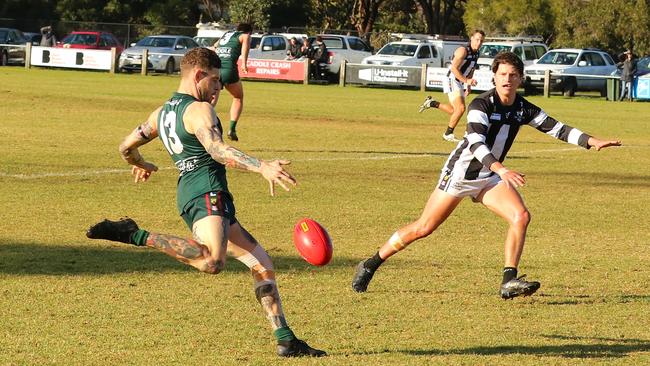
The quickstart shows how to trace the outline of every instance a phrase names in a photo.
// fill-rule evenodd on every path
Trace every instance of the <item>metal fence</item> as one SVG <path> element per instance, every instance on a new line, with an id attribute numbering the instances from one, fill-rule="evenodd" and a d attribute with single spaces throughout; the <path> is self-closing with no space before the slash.
<path id="1" fill-rule="evenodd" d="M 116 36 L 125 48 L 134 42 L 146 36 L 156 34 L 183 35 L 192 37 L 196 35 L 197 28 L 193 26 L 167 26 L 169 25 L 158 26 L 142 24 L 118 23 L 96 22 L 66 21 L 54 21 L 34 19 L 18 19 L 0 18 L 0 27 L 6 27 L 15 28 L 25 32 L 29 32 L 40 33 L 40 28 L 48 25 L 52 27 L 56 36 L 59 41 L 68 34 L 73 31 L 80 31 L 84 30 L 101 31 L 109 32 Z"/>

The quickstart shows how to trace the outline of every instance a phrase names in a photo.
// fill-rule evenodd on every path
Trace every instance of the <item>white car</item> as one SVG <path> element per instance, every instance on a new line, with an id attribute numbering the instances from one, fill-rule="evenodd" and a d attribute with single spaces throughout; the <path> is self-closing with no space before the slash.
<path id="1" fill-rule="evenodd" d="M 448 67 L 453 58 L 453 54 L 457 48 L 467 45 L 467 41 L 451 40 L 439 40 L 431 38 L 431 40 L 425 39 L 407 39 L 395 42 L 391 42 L 383 46 L 375 55 L 365 58 L 361 63 L 366 64 L 404 66 L 414 66 L 419 67 L 423 64 L 427 64 L 434 67 Z"/>
<path id="2" fill-rule="evenodd" d="M 352 36 L 329 34 L 322 34 L 321 36 L 328 51 L 328 70 L 334 79 L 338 78 L 341 62 L 344 60 L 349 63 L 360 63 L 366 57 L 372 55 L 372 49 L 365 41 L 358 37 Z M 315 40 L 315 35 L 308 39 L 313 48 Z"/>
<path id="3" fill-rule="evenodd" d="M 289 46 L 289 42 L 287 38 L 282 35 L 272 34 L 252 34 L 249 55 L 249 59 L 262 59 L 285 60 Z"/>
<path id="4" fill-rule="evenodd" d="M 479 50 L 479 58 L 477 61 L 477 68 L 481 70 L 491 70 L 491 66 L 494 58 L 498 53 L 507 51 L 515 53 L 523 62 L 525 66 L 533 65 L 534 61 L 540 58 L 548 51 L 548 47 L 542 41 L 535 38 L 525 38 L 507 37 L 497 41 L 490 41 L 484 42 Z"/>
<path id="5" fill-rule="evenodd" d="M 588 48 L 589 49 L 556 49 L 549 51 L 533 64 L 525 68 L 525 75 L 524 86 L 528 92 L 538 88 L 543 88 L 545 70 L 551 70 L 551 89 L 562 91 L 565 96 L 573 96 L 577 90 L 586 91 L 600 91 L 602 97 L 606 95 L 606 78 L 592 78 L 586 76 L 609 76 L 617 72 L 617 67 L 610 55 L 601 50 Z M 571 74 L 566 77 L 562 74 Z"/>

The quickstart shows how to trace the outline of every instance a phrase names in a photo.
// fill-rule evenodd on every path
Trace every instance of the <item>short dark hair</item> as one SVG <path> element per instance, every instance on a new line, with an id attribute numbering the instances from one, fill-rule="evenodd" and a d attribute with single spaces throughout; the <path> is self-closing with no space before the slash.
<path id="1" fill-rule="evenodd" d="M 322 36 L 318 35 L 320 36 L 316 36 L 315 40 L 319 42 L 322 42 L 323 40 Z"/>
<path id="2" fill-rule="evenodd" d="M 252 33 L 252 25 L 248 23 L 241 23 L 237 26 L 236 30 L 240 32 L 247 33 Z"/>
<path id="3" fill-rule="evenodd" d="M 214 68 L 221 68 L 221 61 L 217 54 L 212 50 L 207 48 L 199 47 L 198 48 L 194 48 L 187 52 L 182 59 L 180 67 L 181 69 L 181 74 L 183 74 L 190 70 L 194 67 L 197 67 L 203 70 L 206 70 Z"/>
<path id="4" fill-rule="evenodd" d="M 491 69 L 494 74 L 497 70 L 500 64 L 508 64 L 514 66 L 522 77 L 524 73 L 524 65 L 522 60 L 513 52 L 505 51 L 506 52 L 501 52 L 497 54 L 493 61 Z"/>
<path id="5" fill-rule="evenodd" d="M 485 33 L 484 31 L 479 29 L 475 29 L 472 33 L 471 36 L 472 36 L 477 33 L 481 34 L 484 38 L 485 37 Z"/>

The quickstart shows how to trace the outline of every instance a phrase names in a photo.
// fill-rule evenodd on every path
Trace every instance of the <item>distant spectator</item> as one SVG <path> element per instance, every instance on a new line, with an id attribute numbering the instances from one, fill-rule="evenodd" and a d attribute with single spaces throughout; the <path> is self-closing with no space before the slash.
<path id="1" fill-rule="evenodd" d="M 304 38 L 303 41 L 302 45 L 300 49 L 301 57 L 306 58 L 311 58 L 312 52 L 311 45 L 308 39 L 309 38 Z"/>
<path id="2" fill-rule="evenodd" d="M 300 45 L 295 37 L 291 37 L 290 42 L 289 48 L 287 51 L 287 60 L 294 60 L 299 59 L 302 55 L 301 49 L 301 45 Z"/>
<path id="3" fill-rule="evenodd" d="M 328 52 L 326 46 L 323 41 L 321 36 L 317 36 L 313 45 L 312 46 L 312 53 L 310 62 L 312 66 L 311 69 L 314 79 L 320 79 L 322 72 L 321 65 L 327 63 L 328 59 Z"/>
<path id="4" fill-rule="evenodd" d="M 622 69 L 621 76 L 621 92 L 619 100 L 623 100 L 626 95 L 629 101 L 633 100 L 632 99 L 632 86 L 635 74 L 637 70 L 637 62 L 632 51 L 628 49 L 628 50 L 621 55 L 620 59 L 624 59 L 616 65 Z"/>
<path id="5" fill-rule="evenodd" d="M 53 47 L 55 46 L 57 42 L 56 37 L 51 26 L 45 26 L 40 29 L 41 35 L 42 35 L 40 43 L 40 46 L 47 47 Z"/>

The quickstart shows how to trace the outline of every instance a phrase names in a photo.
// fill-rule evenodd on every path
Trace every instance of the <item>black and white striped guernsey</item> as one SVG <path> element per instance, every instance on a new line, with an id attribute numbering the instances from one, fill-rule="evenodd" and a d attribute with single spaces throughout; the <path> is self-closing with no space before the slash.
<path id="1" fill-rule="evenodd" d="M 473 51 L 469 44 L 464 47 L 466 51 L 466 55 L 459 67 L 459 70 L 462 75 L 467 78 L 474 69 L 477 63 L 479 57 L 479 53 L 477 49 L 477 51 Z M 447 75 L 449 77 L 453 77 L 459 82 L 463 83 L 463 81 L 457 79 L 451 70 L 451 65 Z"/>
<path id="2" fill-rule="evenodd" d="M 549 116 L 542 110 L 517 94 L 513 104 L 509 106 L 501 105 L 497 92 L 493 89 L 476 97 L 468 107 L 467 120 L 467 128 L 464 138 L 450 155 L 443 169 L 453 176 L 468 180 L 483 179 L 495 174 L 488 168 L 496 161 L 503 162 L 521 126 L 528 125 L 560 140 L 589 149 L 588 140 L 590 136 L 577 129 L 562 123 Z"/>

